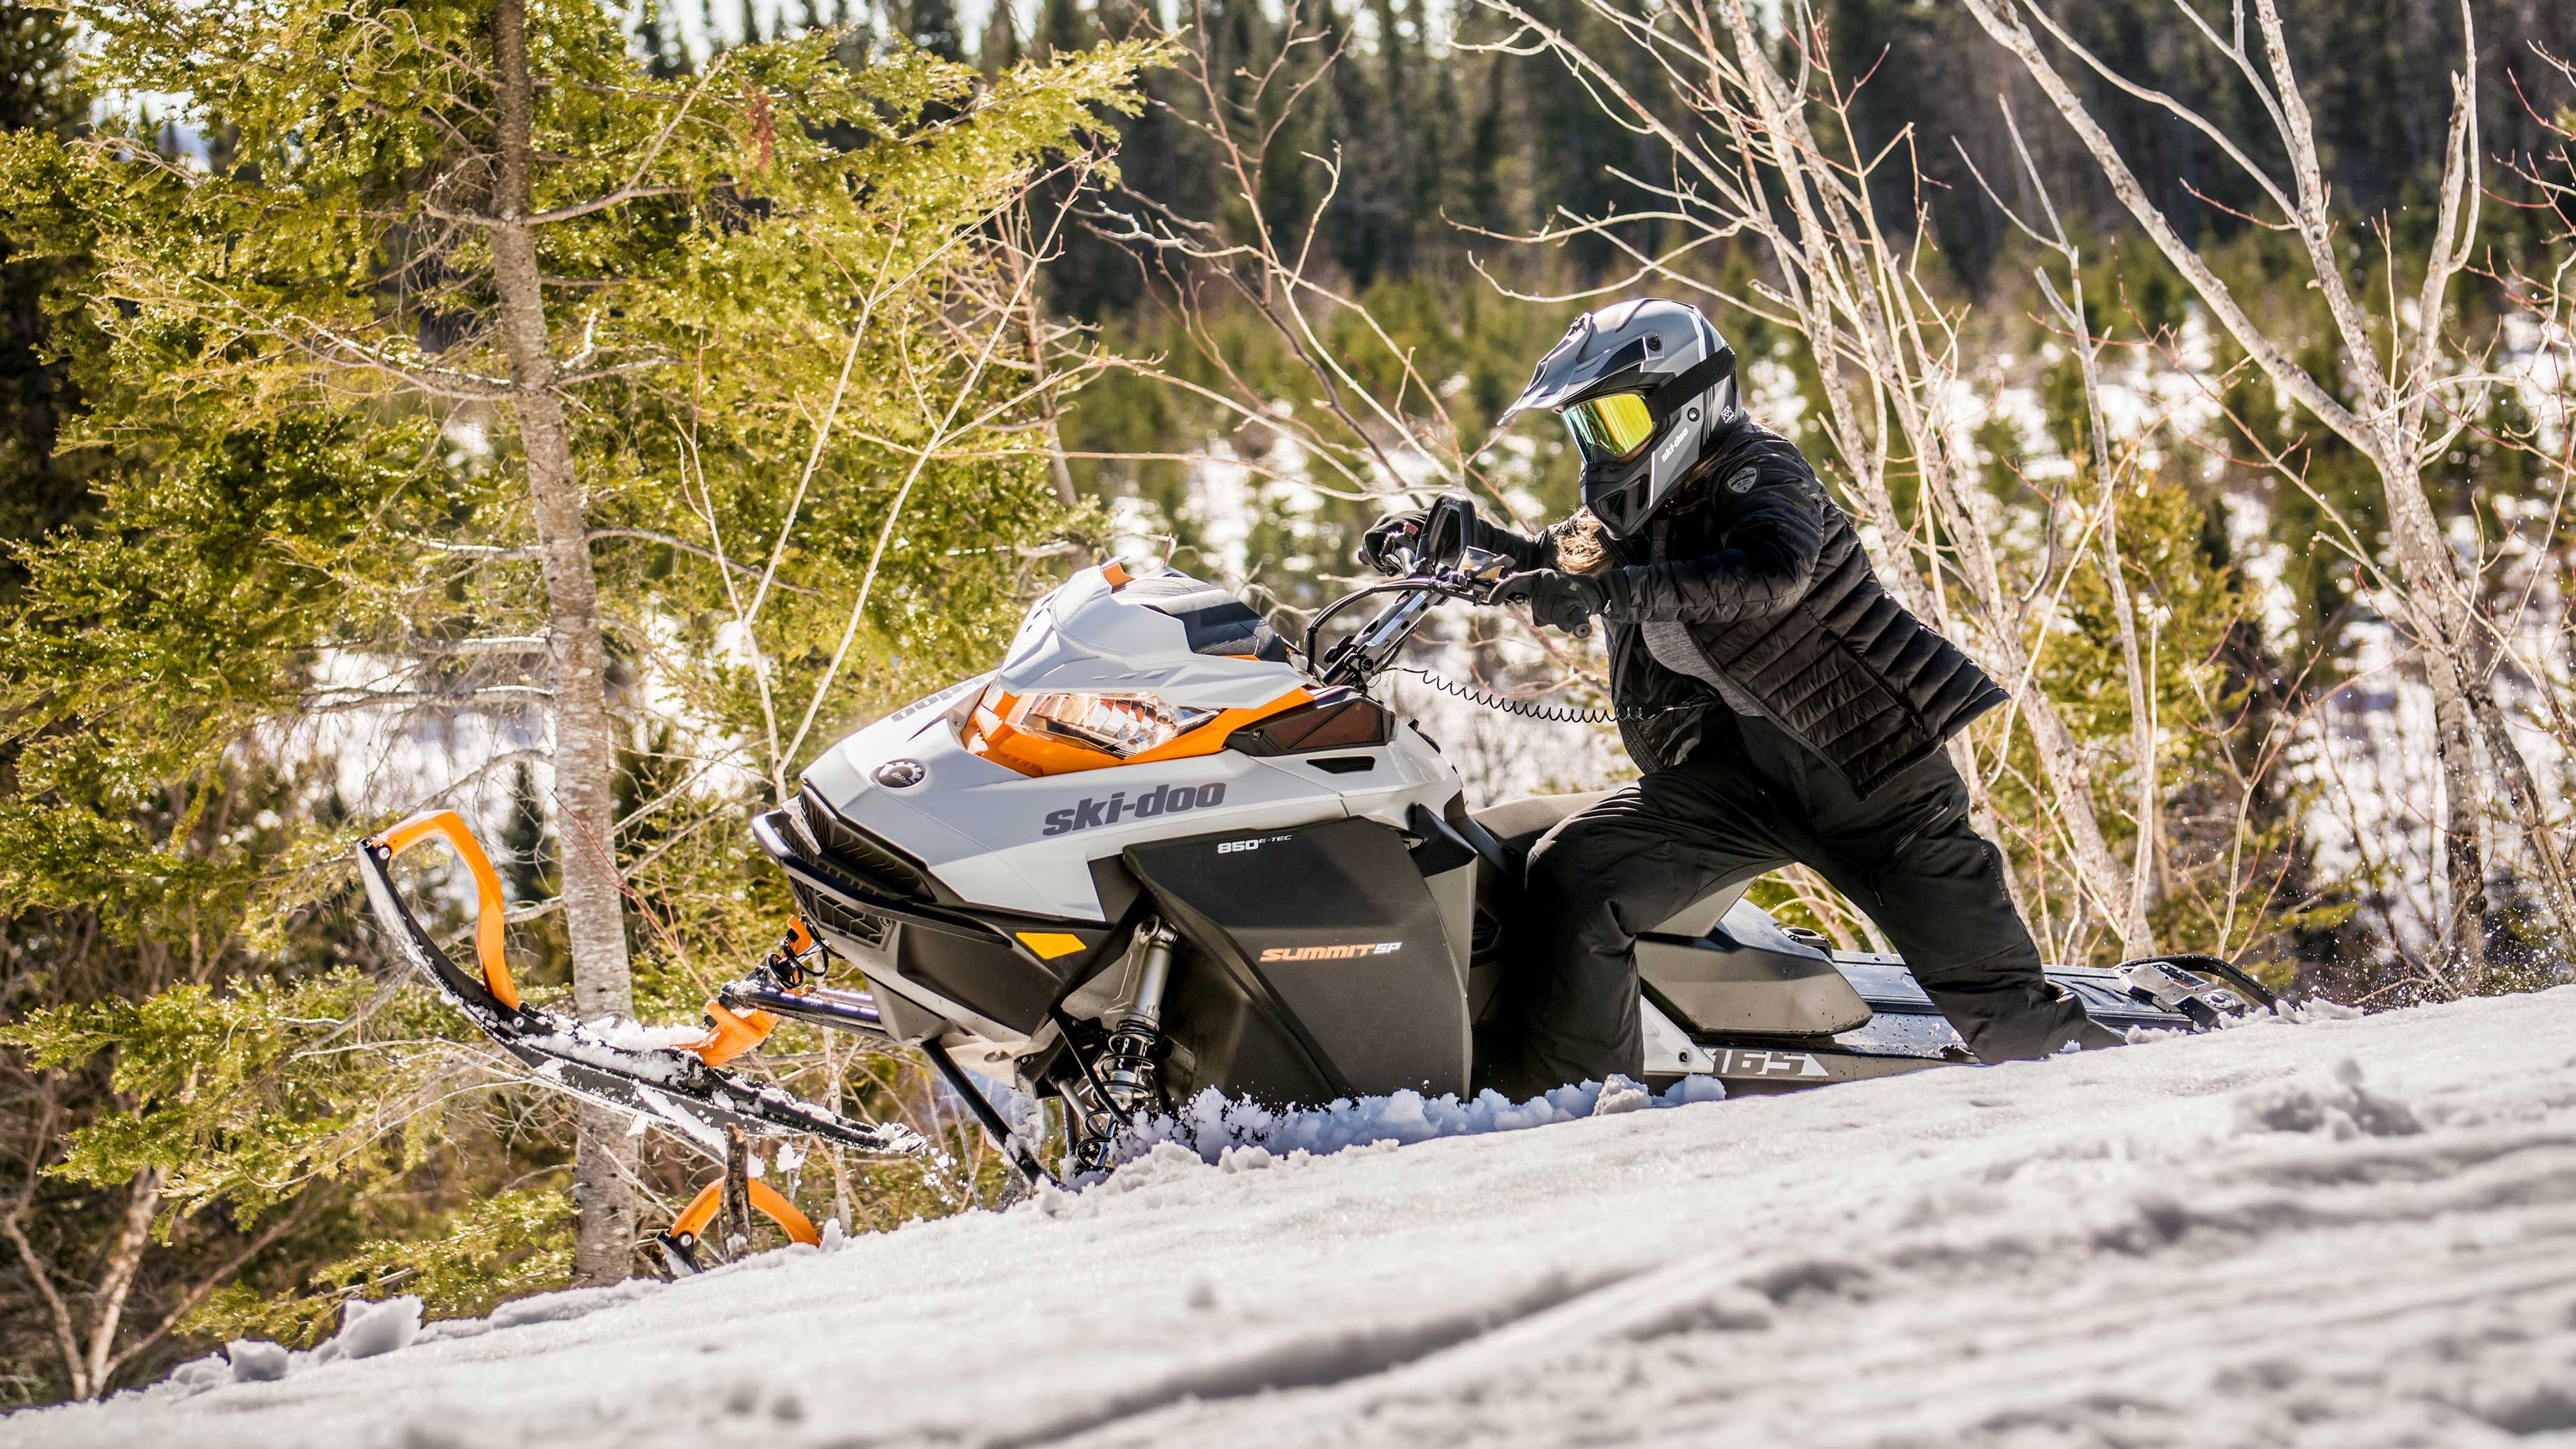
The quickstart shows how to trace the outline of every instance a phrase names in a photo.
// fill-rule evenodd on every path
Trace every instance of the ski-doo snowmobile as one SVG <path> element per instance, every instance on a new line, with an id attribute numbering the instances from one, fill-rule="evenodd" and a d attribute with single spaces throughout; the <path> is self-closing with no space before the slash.
<path id="1" fill-rule="evenodd" d="M 361 867 L 381 921 L 458 1007 L 553 1085 L 666 1125 L 717 1154 L 728 1133 L 806 1134 L 868 1153 L 916 1150 L 911 1133 L 851 1121 L 724 1066 L 785 1019 L 921 1047 L 1027 1175 L 1045 1172 L 965 1074 L 1065 1101 L 1080 1162 L 1101 1163 L 1122 1125 L 1210 1089 L 1283 1107 L 1402 1089 L 1465 1094 L 1473 1077 L 1476 1033 L 1510 951 L 1523 856 L 1549 827 L 1599 797 L 1563 794 L 1472 808 L 1439 745 L 1369 692 L 1432 609 L 1445 601 L 1484 602 L 1507 562 L 1463 546 L 1472 506 L 1452 498 L 1434 509 L 1402 576 L 1360 589 L 1320 612 L 1296 650 L 1229 592 L 1177 573 L 1131 574 L 1115 563 L 1081 571 L 1033 607 L 997 669 L 899 709 L 833 747 L 806 770 L 797 797 L 753 821 L 753 838 L 785 874 L 801 913 L 781 950 L 710 1002 L 704 1039 L 656 1048 L 519 1003 L 500 957 L 499 890 L 453 814 L 422 817 L 365 844 Z M 1735 1093 L 1773 1092 L 1976 1060 L 1898 958 L 1843 952 L 1748 903 L 1741 880 L 1725 883 L 1643 936 L 1638 947 L 1649 1085 L 1705 1072 Z M 2183 957 L 2048 972 L 2106 1026 L 2202 1029 L 2273 996 L 2225 961 Z M 433 834 L 450 839 L 485 882 L 478 975 L 457 969 L 421 931 L 385 875 L 394 854 Z M 1329 621 L 1374 600 L 1378 612 L 1330 649 L 1319 642 Z"/>

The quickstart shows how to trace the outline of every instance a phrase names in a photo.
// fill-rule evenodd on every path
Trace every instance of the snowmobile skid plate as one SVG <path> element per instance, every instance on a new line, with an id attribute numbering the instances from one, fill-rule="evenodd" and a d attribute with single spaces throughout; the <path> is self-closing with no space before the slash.
<path id="1" fill-rule="evenodd" d="M 914 1155 L 925 1149 L 926 1141 L 903 1125 L 856 1122 L 747 1075 L 713 1065 L 688 1046 L 627 1043 L 596 1027 L 520 1001 L 501 954 L 502 902 L 498 881 L 484 853 L 454 811 L 436 811 L 416 817 L 360 845 L 357 857 L 373 913 L 395 950 L 432 981 L 447 1000 L 545 1084 L 580 1098 L 666 1127 L 718 1162 L 726 1161 L 728 1125 L 754 1136 L 808 1136 L 871 1155 Z M 423 931 L 390 880 L 390 861 L 412 845 L 432 837 L 448 843 L 475 878 L 478 896 L 476 931 L 480 975 L 466 973 Z"/>

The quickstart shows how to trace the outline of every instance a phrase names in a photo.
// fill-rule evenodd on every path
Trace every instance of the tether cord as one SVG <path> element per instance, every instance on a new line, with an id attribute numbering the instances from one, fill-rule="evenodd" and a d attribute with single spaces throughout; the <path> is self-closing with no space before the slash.
<path id="1" fill-rule="evenodd" d="M 1544 704 L 1494 694 L 1477 687 L 1453 681 L 1417 667 L 1402 666 L 1393 671 L 1415 676 L 1440 691 L 1496 711 L 1545 722 L 1596 724 L 1651 718 L 1697 705 L 1674 705 L 1655 709 L 1583 708 Z"/>

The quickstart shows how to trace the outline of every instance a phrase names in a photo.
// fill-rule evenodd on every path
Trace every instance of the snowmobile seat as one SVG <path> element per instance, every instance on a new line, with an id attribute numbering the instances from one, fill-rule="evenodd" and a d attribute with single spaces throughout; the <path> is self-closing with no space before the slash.
<path id="1" fill-rule="evenodd" d="M 1561 821 L 1609 797 L 1611 790 L 1527 797 L 1506 801 L 1469 812 L 1472 820 L 1495 838 L 1511 868 L 1517 873 L 1535 844 Z M 1653 928 L 1648 934 L 1692 938 L 1706 936 L 1743 894 L 1746 881 L 1722 886 Z"/>
<path id="2" fill-rule="evenodd" d="M 1501 802 L 1471 811 L 1471 817 L 1499 840 L 1516 864 L 1525 861 L 1528 850 L 1549 830 L 1564 819 L 1609 797 L 1610 790 L 1578 793 L 1535 796 Z"/>

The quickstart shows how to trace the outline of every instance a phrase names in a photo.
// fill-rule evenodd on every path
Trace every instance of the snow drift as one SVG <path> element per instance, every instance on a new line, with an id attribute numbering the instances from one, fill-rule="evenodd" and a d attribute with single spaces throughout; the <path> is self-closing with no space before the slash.
<path id="1" fill-rule="evenodd" d="M 1561 1443 L 1577 1440 L 1822 1444 L 2179 1445 L 2576 1444 L 2576 987 L 2354 1020 L 2248 1028 L 2054 1061 L 1866 1082 L 1800 1095 L 1601 1112 L 1522 1131 L 1313 1153 L 1249 1142 L 1276 1124 L 1189 1123 L 1092 1191 L 752 1260 L 673 1287 L 642 1284 L 515 1303 L 488 1322 L 418 1328 L 401 1301 L 351 1315 L 338 1343 L 290 1365 L 204 1361 L 149 1391 L 10 1417 L 0 1433 L 13 1446 L 625 1445 Z"/>

